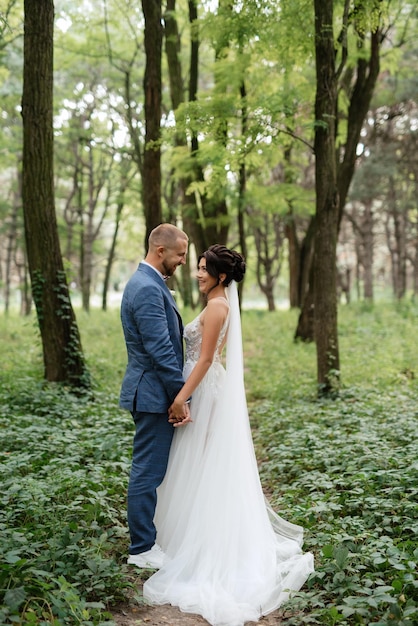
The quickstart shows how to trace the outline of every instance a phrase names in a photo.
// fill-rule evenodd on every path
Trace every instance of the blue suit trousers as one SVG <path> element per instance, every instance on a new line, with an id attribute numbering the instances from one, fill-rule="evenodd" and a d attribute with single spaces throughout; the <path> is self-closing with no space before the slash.
<path id="1" fill-rule="evenodd" d="M 156 529 L 154 523 L 154 518 L 157 499 L 157 487 L 161 484 L 166 472 L 170 448 L 174 432 L 173 425 L 169 423 L 167 413 L 156 413 L 132 412 L 136 429 L 134 437 L 132 463 L 128 488 L 128 520 L 131 542 L 129 554 L 138 554 L 151 549 L 155 542 L 156 536 Z"/>

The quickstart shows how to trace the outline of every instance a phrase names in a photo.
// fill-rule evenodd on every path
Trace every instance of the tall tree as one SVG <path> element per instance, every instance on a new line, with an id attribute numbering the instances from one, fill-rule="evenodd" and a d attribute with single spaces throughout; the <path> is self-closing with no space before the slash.
<path id="1" fill-rule="evenodd" d="M 88 386 L 89 379 L 83 355 L 78 327 L 70 299 L 66 276 L 64 271 L 57 228 L 54 199 L 53 164 L 53 47 L 54 5 L 53 0 L 24 0 L 24 59 L 22 105 L 23 133 L 23 154 L 22 189 L 26 245 L 33 294 L 42 341 L 45 373 L 47 381 L 65 382 L 79 388 Z"/>
<path id="2" fill-rule="evenodd" d="M 314 144 L 316 160 L 315 172 L 316 186 L 316 230 L 313 278 L 314 290 L 314 328 L 317 352 L 317 376 L 320 393 L 327 393 L 339 386 L 339 358 L 337 320 L 336 275 L 336 251 L 339 215 L 339 205 L 335 156 L 335 133 L 337 94 L 337 75 L 335 71 L 335 49 L 333 31 L 333 0 L 315 0 L 316 95 L 315 106 L 316 127 Z"/>
<path id="3" fill-rule="evenodd" d="M 332 38 L 333 51 L 329 50 L 329 61 L 332 65 L 334 73 L 332 87 L 336 84 L 338 98 L 335 102 L 335 109 L 326 113 L 333 117 L 324 119 L 320 123 L 333 129 L 334 134 L 337 183 L 338 221 L 339 226 L 357 161 L 357 149 L 363 124 L 369 108 L 379 74 L 381 49 L 388 33 L 393 27 L 400 15 L 393 8 L 393 15 L 387 15 L 392 8 L 389 2 L 385 3 L 378 0 L 352 2 L 352 0 L 344 0 L 343 11 L 340 17 L 342 25 L 339 36 L 334 39 L 332 23 L 328 25 L 330 30 L 329 37 Z M 310 316 L 302 309 L 298 325 L 296 336 L 311 340 L 315 338 L 310 332 L 311 328 L 306 326 Z M 307 293 L 304 298 L 303 308 L 309 309 L 314 299 L 314 283 L 310 281 Z M 314 10 L 326 11 L 324 3 L 321 10 L 320 4 Z M 402 32 L 398 46 L 402 44 L 404 36 Z M 336 57 L 339 61 L 338 69 L 335 65 Z M 330 10 L 334 9 L 335 3 L 331 3 Z M 329 98 L 335 98 L 332 92 Z M 337 136 L 339 148 L 337 149 Z"/>
<path id="4" fill-rule="evenodd" d="M 334 206 L 337 205 L 337 234 L 357 160 L 357 149 L 364 120 L 368 112 L 379 74 L 382 45 L 402 13 L 393 8 L 391 3 L 378 0 L 352 2 L 345 0 L 341 17 L 341 28 L 339 37 L 334 39 L 333 28 L 333 10 L 336 2 L 315 2 L 316 30 L 316 61 L 323 64 L 317 68 L 317 90 L 316 113 L 322 113 L 322 117 L 316 119 L 316 149 L 330 153 L 325 132 L 333 133 L 333 149 L 335 164 L 327 173 L 327 165 L 318 161 L 319 153 L 315 152 L 316 160 L 317 192 L 323 195 L 317 198 L 317 216 L 323 201 L 331 212 L 323 214 L 324 221 L 316 220 L 316 232 L 315 241 L 317 245 L 312 276 L 304 302 L 304 308 L 311 307 L 314 301 L 314 313 L 317 320 L 313 328 L 321 334 L 321 339 L 310 335 L 302 326 L 301 321 L 310 319 L 302 309 L 297 336 L 317 340 L 322 344 L 318 349 L 318 379 L 320 388 L 326 391 L 333 387 L 339 374 L 336 328 L 332 329 L 334 317 L 336 325 L 336 309 L 328 289 L 331 284 L 333 289 L 335 273 L 327 265 L 335 262 L 335 255 L 331 258 L 334 248 Z M 407 25 L 398 36 L 397 46 L 403 46 Z M 405 24 L 408 24 L 409 16 L 413 11 L 412 5 L 407 5 Z M 328 100 L 329 106 L 323 109 L 318 99 L 321 91 L 324 102 Z M 355 53 L 349 54 L 349 44 L 355 44 Z M 323 22 L 323 33 L 318 32 L 319 21 Z M 330 308 L 326 313 L 324 302 L 327 298 Z M 324 193 L 326 179 L 329 185 L 328 192 Z M 336 172 L 336 188 L 334 182 L 334 168 Z M 328 320 L 332 324 L 326 332 Z M 340 62 L 336 68 L 336 58 Z"/>
<path id="5" fill-rule="evenodd" d="M 165 16 L 166 30 L 166 48 L 173 110 L 176 117 L 175 152 L 183 156 L 178 178 L 183 221 L 185 227 L 198 251 L 204 250 L 213 242 L 226 243 L 229 225 L 228 208 L 226 202 L 224 186 L 218 184 L 208 191 L 208 169 L 213 170 L 213 159 L 206 154 L 199 137 L 206 135 L 200 123 L 192 124 L 190 128 L 184 125 L 185 119 L 192 117 L 199 108 L 198 95 L 200 34 L 198 12 L 198 3 L 193 0 L 188 1 L 190 36 L 190 44 L 189 69 L 184 73 L 189 75 L 187 97 L 183 87 L 182 70 L 180 63 L 180 43 L 179 30 L 175 16 L 175 1 L 171 0 L 167 3 L 167 11 Z M 211 127 L 214 142 L 222 145 L 221 152 L 224 146 L 225 132 L 228 123 L 226 117 L 211 110 Z M 220 61 L 215 50 L 215 65 Z M 222 132 L 218 132 L 218 126 L 222 128 Z"/>
<path id="6" fill-rule="evenodd" d="M 164 16 L 164 36 L 172 110 L 175 117 L 180 105 L 185 102 L 186 95 L 181 58 L 181 36 L 176 15 L 176 0 L 167 0 L 166 9 Z M 183 175 L 177 178 L 175 174 L 175 169 L 172 165 L 169 177 L 169 195 L 167 202 L 169 221 L 175 222 L 176 215 L 181 213 L 183 222 L 183 228 L 197 244 L 196 233 L 198 227 L 198 211 L 194 194 L 188 194 L 188 187 L 192 179 L 190 175 Z M 197 18 L 197 8 L 194 1 L 190 0 L 188 4 L 190 29 L 189 96 L 190 101 L 195 100 L 197 95 L 199 44 L 195 22 Z M 195 307 L 193 295 L 190 267 L 190 254 L 186 263 L 186 271 L 182 272 L 180 277 L 173 277 L 173 282 L 181 281 L 180 287 L 184 305 Z M 176 124 L 176 131 L 173 138 L 174 150 L 188 154 L 187 135 L 184 128 Z"/>
<path id="7" fill-rule="evenodd" d="M 144 103 L 146 129 L 145 134 L 145 147 L 143 163 L 142 195 L 146 226 L 146 241 L 151 230 L 162 221 L 161 194 L 161 140 L 160 133 L 162 88 L 161 84 L 162 42 L 163 33 L 161 0 L 142 0 L 142 5 L 145 22 L 144 35 L 144 41 L 146 60 L 144 79 Z"/>

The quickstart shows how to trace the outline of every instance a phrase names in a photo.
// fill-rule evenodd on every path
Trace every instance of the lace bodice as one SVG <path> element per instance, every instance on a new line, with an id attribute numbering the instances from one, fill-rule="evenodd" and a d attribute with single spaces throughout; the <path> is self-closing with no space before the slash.
<path id="1" fill-rule="evenodd" d="M 202 311 L 194 320 L 185 326 L 184 331 L 184 337 L 186 345 L 186 363 L 197 363 L 201 351 L 202 337 L 201 319 Z M 228 314 L 219 336 L 217 343 L 217 346 L 214 358 L 214 362 L 220 362 L 222 349 L 228 327 L 229 318 L 229 314 Z"/>

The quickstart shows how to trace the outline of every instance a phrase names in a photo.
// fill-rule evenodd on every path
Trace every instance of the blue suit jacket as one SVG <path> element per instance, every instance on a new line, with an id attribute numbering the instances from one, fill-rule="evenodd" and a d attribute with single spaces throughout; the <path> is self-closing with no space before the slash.
<path id="1" fill-rule="evenodd" d="M 183 363 L 183 324 L 174 300 L 164 281 L 154 269 L 145 264 L 141 264 L 126 285 L 121 303 L 121 317 L 128 355 L 128 361 L 120 396 L 120 406 L 131 411 L 162 413 L 166 411 L 185 382 L 182 375 Z"/>

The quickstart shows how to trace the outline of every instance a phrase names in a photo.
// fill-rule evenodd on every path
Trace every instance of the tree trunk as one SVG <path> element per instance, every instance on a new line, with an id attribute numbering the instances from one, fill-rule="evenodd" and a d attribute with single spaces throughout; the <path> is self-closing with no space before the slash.
<path id="1" fill-rule="evenodd" d="M 92 289 L 94 265 L 94 244 L 98 237 L 109 208 L 110 198 L 112 191 L 112 179 L 111 174 L 114 161 L 112 156 L 108 163 L 101 157 L 95 160 L 93 151 L 94 149 L 93 142 L 90 138 L 87 144 L 89 148 L 88 155 L 83 167 L 87 170 L 87 200 L 86 215 L 85 226 L 81 243 L 83 250 L 83 258 L 81 288 L 82 292 L 82 303 L 83 309 L 88 313 L 90 309 L 90 300 Z M 106 196 L 98 216 L 99 203 L 102 190 L 106 190 Z M 96 160 L 100 165 L 95 165 Z M 81 212 L 84 207 L 80 207 Z"/>
<path id="2" fill-rule="evenodd" d="M 413 298 L 415 299 L 418 295 L 418 238 L 416 235 L 416 237 L 413 250 Z"/>
<path id="3" fill-rule="evenodd" d="M 93 239 L 90 232 L 90 225 L 88 222 L 87 228 L 87 232 L 84 232 L 84 237 L 80 243 L 83 251 L 82 261 L 83 259 L 80 285 L 81 289 L 82 305 L 83 310 L 88 313 L 90 310 L 90 300 L 92 280 L 93 260 Z"/>
<path id="4" fill-rule="evenodd" d="M 354 173 L 357 156 L 357 148 L 364 120 L 370 107 L 371 100 L 373 95 L 380 68 L 380 49 L 383 39 L 380 27 L 374 31 L 370 33 L 370 54 L 368 59 L 359 54 L 357 65 L 357 78 L 350 99 L 347 124 L 347 138 L 344 148 L 344 155 L 341 163 L 338 168 L 337 178 L 339 197 L 339 223 L 341 220 L 348 192 Z M 364 48 L 365 38 L 358 36 L 357 45 L 359 49 Z"/>
<path id="5" fill-rule="evenodd" d="M 187 189 L 193 181 L 205 181 L 204 172 L 196 157 L 200 148 L 197 133 L 192 133 L 191 140 L 191 152 L 192 164 L 189 177 L 180 180 L 180 194 L 182 209 L 183 227 L 195 245 L 198 255 L 214 243 L 226 244 L 228 229 L 228 209 L 224 196 L 211 198 L 204 194 L 197 198 L 195 194 L 187 195 Z M 170 78 L 170 92 L 174 112 L 184 99 L 183 88 L 183 81 L 178 52 L 179 40 L 178 28 L 175 19 L 175 0 L 169 0 L 165 17 L 166 29 L 166 52 Z M 194 0 L 190 0 L 188 4 L 191 33 L 190 50 L 189 90 L 189 102 L 197 100 L 199 61 L 199 42 L 197 4 Z M 187 145 L 186 137 L 176 136 L 176 145 Z M 184 293 L 186 298 L 190 296 L 185 288 Z M 182 273 L 185 281 L 186 272 Z"/>
<path id="6" fill-rule="evenodd" d="M 405 217 L 397 205 L 397 200 L 395 182 L 393 176 L 390 176 L 388 183 L 388 197 L 389 215 L 386 221 L 386 230 L 387 244 L 391 257 L 393 290 L 396 298 L 401 300 L 404 296 L 406 291 L 406 246 Z M 393 233 L 390 228 L 390 220 L 393 224 Z"/>
<path id="7" fill-rule="evenodd" d="M 299 340 L 308 343 L 312 342 L 314 339 L 314 310 L 313 277 L 312 277 L 309 284 L 313 286 L 307 292 L 304 301 L 298 320 L 298 322 L 294 337 L 294 342 Z M 312 272 L 310 273 L 313 275 L 313 266 L 311 265 Z"/>
<path id="8" fill-rule="evenodd" d="M 320 394 L 329 394 L 339 387 L 339 358 L 337 324 L 336 265 L 336 251 L 339 215 L 339 209 L 335 152 L 335 133 L 337 94 L 337 79 L 335 69 L 335 49 L 333 33 L 333 0 L 315 0 L 316 97 L 315 104 L 315 118 L 316 122 L 315 139 L 316 229 L 314 260 L 314 329 L 317 353 L 317 365 L 318 389 Z"/>
<path id="9" fill-rule="evenodd" d="M 373 301 L 374 292 L 373 277 L 374 243 L 374 233 L 373 198 L 367 198 L 360 203 L 359 207 L 363 206 L 365 210 L 358 209 L 356 201 L 352 203 L 352 207 L 350 212 L 346 212 L 346 216 L 352 226 L 357 262 L 357 272 L 356 270 L 358 299 L 360 299 L 361 293 L 360 287 L 361 281 L 361 273 L 360 268 L 363 268 L 363 295 L 365 300 Z"/>
<path id="10" fill-rule="evenodd" d="M 307 232 L 300 249 L 299 266 L 300 264 L 298 279 L 298 296 L 301 308 L 297 326 L 294 337 L 295 341 L 299 339 L 305 342 L 310 342 L 314 341 L 314 286 L 313 263 L 313 257 L 316 229 L 316 219 L 314 215 L 310 221 Z"/>
<path id="11" fill-rule="evenodd" d="M 297 236 L 295 218 L 292 212 L 289 212 L 286 217 L 285 230 L 285 235 L 288 241 L 289 273 L 289 297 L 290 307 L 292 308 L 301 307 L 301 302 L 299 296 L 300 255 L 300 248 Z"/>
<path id="12" fill-rule="evenodd" d="M 161 156 L 160 139 L 161 103 L 161 80 L 162 38 L 163 34 L 161 0 L 142 0 L 142 5 L 145 22 L 144 41 L 146 60 L 144 79 L 144 89 L 145 133 L 145 148 L 143 162 L 142 193 L 146 228 L 145 241 L 147 247 L 148 237 L 152 229 L 162 222 L 161 191 Z"/>
<path id="13" fill-rule="evenodd" d="M 24 60 L 22 106 L 23 130 L 23 153 L 22 190 L 27 253 L 33 293 L 42 340 L 45 374 L 47 381 L 64 382 L 78 388 L 89 386 L 89 379 L 82 352 L 78 328 L 71 302 L 62 260 L 58 235 L 54 202 L 53 163 L 53 32 L 54 10 L 53 0 L 24 0 Z"/>
<path id="14" fill-rule="evenodd" d="M 194 200 L 185 207 L 184 215 L 190 228 L 190 232 L 198 253 L 202 252 L 214 243 L 226 244 L 229 224 L 227 204 L 223 196 L 209 198 L 206 194 L 202 194 L 199 198 Z M 189 101 L 193 103 L 197 98 L 198 80 L 199 42 L 197 3 L 193 0 L 189 0 L 188 4 L 189 10 L 189 20 L 191 27 L 190 69 L 189 90 Z M 202 166 L 195 159 L 190 182 L 194 180 L 203 182 L 205 178 Z M 197 133 L 193 132 L 191 139 L 191 154 L 193 159 L 198 154 L 199 146 Z M 223 128 L 219 134 L 222 135 Z"/>
<path id="15" fill-rule="evenodd" d="M 20 288 L 21 292 L 20 311 L 21 316 L 29 316 L 31 312 L 32 308 L 32 296 L 30 286 L 30 279 L 26 255 L 26 251 L 24 251 L 24 259 L 22 265 L 22 272 L 19 272 L 20 276 Z"/>
<path id="16" fill-rule="evenodd" d="M 10 306 L 12 266 L 12 260 L 16 253 L 17 244 L 18 216 L 21 199 L 21 185 L 19 184 L 17 189 L 13 195 L 13 199 L 12 210 L 9 221 L 9 226 L 6 238 L 7 243 L 6 246 L 5 273 L 2 281 L 4 284 L 4 291 L 5 313 L 9 313 Z"/>
<path id="17" fill-rule="evenodd" d="M 257 255 L 256 277 L 259 287 L 266 297 L 269 311 L 275 311 L 274 288 L 281 270 L 283 244 L 284 236 L 284 226 L 283 221 L 280 215 L 263 213 L 254 210 L 249 212 L 249 217 L 254 234 L 254 239 Z"/>
<path id="18" fill-rule="evenodd" d="M 362 228 L 362 235 L 364 243 L 363 252 L 364 285 L 364 298 L 370 302 L 373 302 L 373 269 L 374 247 L 373 224 L 373 216 L 372 201 L 367 201 L 365 204 L 365 213 Z"/>
<path id="19" fill-rule="evenodd" d="M 184 102 L 185 98 L 184 84 L 180 57 L 181 43 L 176 14 L 176 0 L 168 0 L 164 16 L 165 32 L 165 47 L 169 76 L 171 103 L 175 116 L 179 106 Z M 194 196 L 187 195 L 187 189 L 191 181 L 183 176 L 179 181 L 175 175 L 171 176 L 169 205 L 171 214 L 169 220 L 175 222 L 176 216 L 181 213 L 183 220 L 183 228 L 193 240 L 192 231 L 193 225 L 197 220 L 197 210 Z M 173 290 L 178 286 L 182 297 L 184 306 L 194 307 L 192 283 L 190 268 L 190 256 L 187 256 L 185 269 L 180 276 L 174 276 L 172 280 Z M 176 147 L 187 147 L 187 141 L 186 132 L 176 131 L 174 140 Z M 190 71 L 190 81 L 195 82 L 194 72 L 199 71 L 197 62 Z M 192 38 L 192 47 L 196 45 L 196 57 L 198 54 L 198 43 Z M 196 92 L 193 88 L 194 97 L 196 97 Z M 197 73 L 196 75 L 196 91 L 197 89 Z"/>
<path id="20" fill-rule="evenodd" d="M 413 266 L 413 298 L 415 299 L 418 294 L 418 232 L 416 228 L 413 240 L 412 264 Z M 416 205 L 418 205 L 418 171 L 415 176 L 415 194 L 414 194 L 416 201 Z"/>
<path id="21" fill-rule="evenodd" d="M 301 260 L 300 256 L 301 252 L 301 246 L 298 239 L 297 230 L 297 219 L 294 214 L 292 199 L 287 199 L 288 211 L 285 220 L 284 234 L 288 242 L 289 289 L 289 302 L 291 308 L 301 307 L 301 302 L 299 286 L 300 280 Z M 296 184 L 297 182 L 293 171 L 292 162 L 292 143 L 284 149 L 284 182 L 290 184 Z"/>
<path id="22" fill-rule="evenodd" d="M 354 172 L 357 158 L 356 152 L 362 126 L 369 107 L 379 73 L 380 63 L 380 48 L 384 38 L 380 25 L 370 34 L 370 39 L 360 30 L 355 32 L 358 49 L 364 49 L 366 44 L 370 40 L 370 54 L 359 54 L 356 69 L 356 80 L 352 91 L 348 90 L 349 106 L 346 135 L 347 139 L 345 144 L 341 149 L 343 155 L 340 163 L 337 153 L 333 153 L 337 169 L 337 196 L 334 200 L 338 202 L 338 226 L 341 221 L 348 191 Z M 333 45 L 333 24 L 329 23 L 329 36 L 330 40 L 329 61 L 333 68 L 334 76 L 329 73 L 328 79 L 332 80 L 330 96 L 334 103 L 334 111 L 330 108 L 326 115 L 331 115 L 329 120 L 325 117 L 322 121 L 327 125 L 329 121 L 335 132 L 335 125 L 338 120 L 338 110 L 336 96 L 337 82 L 341 75 L 346 58 L 343 53 L 342 67 L 335 73 L 335 49 L 331 52 L 331 45 Z M 307 311 L 302 310 L 295 335 L 299 337 L 299 326 L 301 330 L 301 336 L 307 335 L 308 327 L 303 323 L 309 321 L 309 310 L 315 297 L 313 284 L 309 283 L 309 293 L 305 300 Z M 318 18 L 327 13 L 331 13 L 327 19 L 332 19 L 332 4 L 330 0 L 322 2 L 315 0 L 316 30 L 318 26 Z M 346 41 L 346 34 L 348 26 L 348 11 L 344 17 L 344 22 L 342 28 L 342 39 Z M 326 97 L 327 83 L 322 86 Z M 353 69 L 350 67 L 347 71 L 352 73 Z M 344 80 L 340 79 L 342 88 Z M 325 73 L 328 70 L 324 64 Z M 331 205 L 333 200 L 329 198 Z M 324 76 L 325 82 L 328 77 Z"/>
<path id="23" fill-rule="evenodd" d="M 239 241 L 241 252 L 246 260 L 248 255 L 247 249 L 245 222 L 245 197 L 247 185 L 247 172 L 245 158 L 243 155 L 239 170 L 238 204 L 238 214 L 237 221 L 238 225 Z M 240 88 L 241 118 L 241 136 L 246 138 L 248 126 L 247 96 L 245 81 L 242 80 Z M 241 307 L 243 296 L 243 290 L 244 280 L 238 284 L 239 301 Z"/>

